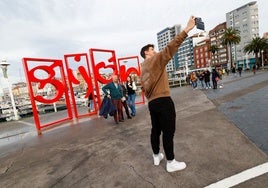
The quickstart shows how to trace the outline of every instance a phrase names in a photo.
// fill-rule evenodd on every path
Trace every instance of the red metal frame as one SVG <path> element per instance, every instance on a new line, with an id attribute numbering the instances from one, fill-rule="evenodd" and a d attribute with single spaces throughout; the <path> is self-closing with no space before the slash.
<path id="1" fill-rule="evenodd" d="M 28 85 L 28 89 L 32 106 L 33 114 L 38 134 L 41 134 L 44 129 L 51 127 L 56 124 L 73 119 L 72 109 L 73 109 L 75 118 L 86 116 L 93 114 L 97 114 L 98 108 L 97 104 L 101 104 L 101 100 L 99 83 L 106 84 L 112 81 L 111 78 L 104 78 L 100 73 L 100 69 L 111 69 L 112 74 L 119 74 L 121 81 L 125 82 L 128 75 L 133 72 L 140 76 L 140 65 L 138 56 L 123 57 L 116 60 L 116 55 L 114 50 L 96 49 L 92 48 L 89 49 L 89 53 L 91 64 L 89 62 L 87 53 L 68 54 L 64 55 L 64 62 L 59 59 L 29 58 L 26 57 L 22 59 L 25 74 Z M 76 105 L 74 94 L 73 84 L 79 84 L 80 82 L 75 76 L 70 65 L 71 59 L 73 63 L 77 63 L 77 70 L 79 71 L 86 83 L 88 88 L 85 97 L 86 99 L 92 91 L 95 96 L 94 91 L 96 89 L 97 100 L 94 101 L 95 110 L 91 113 L 79 114 Z M 67 109 L 66 117 L 52 121 L 48 123 L 41 123 L 37 107 L 37 102 L 44 104 L 51 104 L 59 101 L 64 96 Z M 34 93 L 33 86 L 34 84 L 38 86 L 38 89 L 42 89 L 48 85 L 55 88 L 55 94 L 50 98 L 45 98 L 41 95 Z M 128 68 L 120 62 L 126 61 L 129 60 L 136 62 L 138 66 Z M 42 71 L 46 73 L 46 78 L 39 78 L 34 74 L 39 71 Z M 137 101 L 136 104 L 145 103 L 144 95 L 142 92 L 142 101 Z M 82 66 L 82 59 L 85 60 L 86 67 Z M 102 55 L 98 60 L 96 52 Z M 92 84 L 92 77 L 94 80 L 94 84 Z M 93 70 L 93 77 L 91 76 L 92 72 Z M 67 81 L 68 80 L 69 87 L 68 88 Z M 65 64 L 66 71 L 64 68 Z M 57 77 L 56 75 L 61 75 Z"/>
<path id="2" fill-rule="evenodd" d="M 106 84 L 112 81 L 111 78 L 107 79 L 102 77 L 99 70 L 103 68 L 105 69 L 109 68 L 112 69 L 114 74 L 118 74 L 115 51 L 114 50 L 110 50 L 100 49 L 90 48 L 92 49 L 89 49 L 90 60 L 91 60 L 93 72 L 94 74 L 94 78 L 97 95 L 98 104 L 101 104 L 101 98 L 99 90 L 99 82 L 103 84 Z M 94 54 L 94 53 L 98 52 L 111 54 L 111 55 L 109 59 L 105 59 L 102 61 L 96 62 Z"/>
<path id="3" fill-rule="evenodd" d="M 38 134 L 42 134 L 42 129 L 46 128 L 57 123 L 60 123 L 72 119 L 71 105 L 69 100 L 67 86 L 65 78 L 64 69 L 62 60 L 56 59 L 51 59 L 31 58 L 23 58 L 24 71 L 26 76 L 26 78 L 28 85 L 28 89 L 30 96 L 33 112 L 33 114 Z M 40 102 L 44 104 L 50 104 L 57 101 L 65 95 L 65 100 L 67 107 L 67 117 L 54 121 L 47 123 L 41 124 L 38 113 L 37 106 L 36 102 Z M 54 98 L 50 99 L 47 99 L 40 95 L 35 95 L 32 86 L 34 84 L 38 84 L 38 89 L 42 89 L 47 85 L 45 84 L 50 84 L 54 86 L 57 92 Z M 41 79 L 35 76 L 35 71 L 41 70 L 47 73 L 48 77 L 44 79 Z M 54 69 L 58 68 L 60 72 L 60 76 L 61 81 L 55 77 L 56 73 Z M 42 64 L 33 68 L 29 69 L 29 64 L 33 63 L 42 63 Z"/>
<path id="4" fill-rule="evenodd" d="M 140 77 L 140 65 L 138 56 L 128 56 L 130 57 L 126 57 L 118 58 L 118 63 L 120 78 L 122 82 L 126 82 L 128 76 L 132 73 L 136 73 L 138 77 L 139 75 Z M 126 67 L 122 62 L 127 61 L 131 60 L 133 60 L 130 62 L 136 62 L 136 67 L 131 67 L 126 69 Z M 144 104 L 145 102 L 145 97 L 143 92 L 142 91 L 141 97 L 141 101 L 136 101 L 135 104 Z"/>
<path id="5" fill-rule="evenodd" d="M 65 64 L 67 71 L 68 79 L 71 93 L 73 94 L 71 95 L 73 106 L 74 112 L 74 116 L 77 118 L 95 114 L 97 114 L 97 107 L 95 99 L 94 101 L 94 111 L 93 111 L 89 113 L 79 114 L 77 108 L 76 101 L 74 95 L 73 84 L 79 84 L 80 82 L 74 75 L 72 70 L 69 65 L 70 64 L 68 60 L 73 59 L 76 64 L 77 62 L 78 67 L 77 71 L 78 70 L 87 84 L 87 91 L 85 96 L 86 100 L 92 92 L 93 96 L 94 99 L 94 89 L 93 87 L 91 74 L 89 62 L 88 58 L 87 53 L 82 53 L 78 54 L 68 54 L 64 55 Z M 81 66 L 81 65 L 79 67 L 79 63 L 81 64 L 81 62 L 83 58 L 85 59 L 86 67 Z"/>

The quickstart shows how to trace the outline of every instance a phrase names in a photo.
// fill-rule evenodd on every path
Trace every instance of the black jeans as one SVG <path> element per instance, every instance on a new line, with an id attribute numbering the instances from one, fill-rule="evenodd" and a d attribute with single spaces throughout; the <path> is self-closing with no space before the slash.
<path id="1" fill-rule="evenodd" d="M 173 101 L 170 97 L 161 97 L 150 101 L 148 105 L 151 117 L 151 122 L 152 126 L 151 133 L 151 143 L 152 149 L 154 154 L 158 154 L 160 149 L 160 138 L 161 132 L 163 133 L 162 137 L 164 150 L 167 160 L 173 160 L 174 158 L 174 145 L 173 140 L 175 131 L 176 117 L 175 107 Z"/>
<path id="2" fill-rule="evenodd" d="M 127 117 L 131 117 L 129 112 L 129 108 L 127 104 L 126 99 L 123 103 L 122 101 L 122 104 L 125 110 Z M 121 114 L 122 120 L 124 120 L 123 109 Z"/>

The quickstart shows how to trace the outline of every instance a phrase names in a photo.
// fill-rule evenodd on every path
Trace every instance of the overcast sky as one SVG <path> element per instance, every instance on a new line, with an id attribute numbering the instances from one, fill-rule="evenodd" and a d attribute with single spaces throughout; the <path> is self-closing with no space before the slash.
<path id="1" fill-rule="evenodd" d="M 21 58 L 26 57 L 35 57 L 63 59 L 64 54 L 87 52 L 89 48 L 97 48 L 115 50 L 117 57 L 139 55 L 140 48 L 147 43 L 153 43 L 157 45 L 156 34 L 164 28 L 180 24 L 185 27 L 190 15 L 201 17 L 205 23 L 206 31 L 213 29 L 216 25 L 226 21 L 225 14 L 251 1 L 243 0 L 194 0 L 190 1 L 182 0 L 93 0 L 0 0 L 0 21 L 1 25 L 0 34 L 1 38 L 0 51 L 0 59 L 6 59 L 10 64 L 8 74 L 11 82 L 20 81 L 25 81 Z M 268 32 L 268 0 L 258 0 L 260 37 L 264 32 Z M 1 85 L 4 85 L 2 70 L 0 74 L 1 80 Z M 199 32 L 196 28 L 189 33 L 189 35 Z"/>

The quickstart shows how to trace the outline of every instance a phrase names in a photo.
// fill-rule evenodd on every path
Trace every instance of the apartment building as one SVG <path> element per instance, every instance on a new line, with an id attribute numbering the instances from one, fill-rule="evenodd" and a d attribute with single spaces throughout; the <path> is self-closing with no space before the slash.
<path id="1" fill-rule="evenodd" d="M 210 40 L 211 39 L 207 38 L 206 39 L 197 43 L 194 48 L 194 53 L 195 65 L 196 69 L 204 68 L 214 66 L 210 63 L 212 63 L 211 58 L 211 54 L 209 50 L 210 48 Z"/>
<path id="2" fill-rule="evenodd" d="M 191 36 L 186 38 L 184 42 L 183 42 L 178 50 L 178 65 L 177 70 L 181 70 L 186 68 L 191 70 L 196 68 L 196 61 L 194 57 L 194 47 L 201 41 L 205 40 L 207 37 L 207 33 L 205 32 L 200 32 L 202 33 L 197 33 Z"/>
<path id="3" fill-rule="evenodd" d="M 264 67 L 266 65 L 268 65 L 268 50 L 264 50 L 263 52 L 262 50 L 262 59 Z M 267 39 L 268 41 L 268 32 L 266 32 L 263 34 L 263 38 Z"/>
<path id="4" fill-rule="evenodd" d="M 255 62 L 255 59 L 253 54 L 245 54 L 244 51 L 244 47 L 249 43 L 253 40 L 252 39 L 259 36 L 259 27 L 258 8 L 257 1 L 253 1 L 251 2 L 246 4 L 234 10 L 227 13 L 226 14 L 226 18 L 227 28 L 234 28 L 239 30 L 240 32 L 241 40 L 240 44 L 236 45 L 233 45 L 231 49 L 232 57 L 236 65 L 236 67 L 241 66 L 245 67 L 248 66 L 252 67 Z"/>
<path id="5" fill-rule="evenodd" d="M 160 52 L 179 32 L 181 32 L 181 25 L 175 25 L 172 27 L 168 27 L 157 33 L 158 48 Z M 175 54 L 168 64 L 167 63 L 166 70 L 169 75 L 175 74 L 173 73 L 176 71 L 176 67 L 178 67 L 178 53 L 175 53 Z"/>
<path id="6" fill-rule="evenodd" d="M 181 45 L 178 50 L 178 66 L 176 67 L 178 71 L 179 70 L 186 69 L 187 66 L 189 69 L 193 69 L 194 67 L 193 47 L 193 38 L 191 37 L 187 37 L 183 43 Z"/>
<path id="7" fill-rule="evenodd" d="M 211 56 L 211 66 L 219 66 L 227 68 L 228 58 L 228 51 L 227 46 L 222 44 L 222 37 L 227 28 L 226 26 L 226 22 L 225 22 L 218 25 L 211 30 L 209 32 L 210 46 L 216 46 L 217 49 L 213 54 L 210 50 Z"/>

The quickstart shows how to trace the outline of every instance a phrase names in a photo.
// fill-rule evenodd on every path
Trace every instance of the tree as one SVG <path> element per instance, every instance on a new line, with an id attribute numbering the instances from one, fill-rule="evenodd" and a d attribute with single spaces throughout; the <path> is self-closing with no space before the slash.
<path id="1" fill-rule="evenodd" d="M 241 40 L 240 31 L 236 29 L 232 28 L 228 28 L 228 30 L 227 28 L 223 34 L 222 39 L 222 44 L 225 45 L 229 46 L 229 55 L 231 63 L 231 67 L 233 67 L 233 62 L 232 53 L 231 49 L 233 44 L 237 45 L 238 44 L 239 44 Z"/>
<path id="2" fill-rule="evenodd" d="M 211 45 L 209 51 L 213 54 L 214 60 L 214 65 L 215 63 L 215 55 L 216 51 L 220 50 L 219 49 L 217 45 Z"/>
<path id="3" fill-rule="evenodd" d="M 251 53 L 255 54 L 255 62 L 258 67 L 260 67 L 259 58 L 258 60 L 258 55 L 259 53 L 261 57 L 261 51 L 267 49 L 268 44 L 268 40 L 264 38 L 256 37 L 254 38 L 253 38 L 251 42 L 244 47 L 244 52 L 247 53 Z"/>

